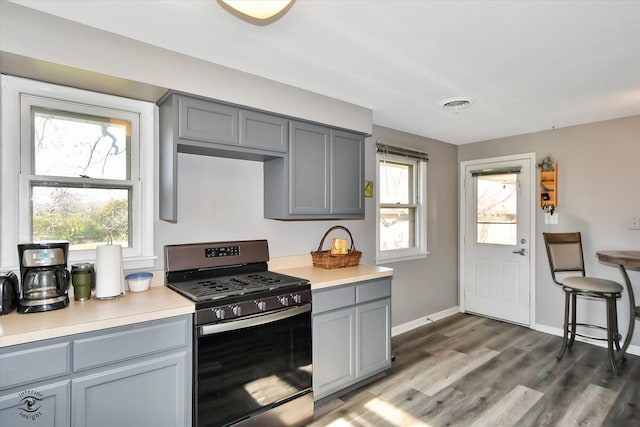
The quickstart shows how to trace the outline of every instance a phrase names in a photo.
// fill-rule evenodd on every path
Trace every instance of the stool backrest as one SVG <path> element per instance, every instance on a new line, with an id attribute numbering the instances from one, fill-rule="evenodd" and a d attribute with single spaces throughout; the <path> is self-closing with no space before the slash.
<path id="1" fill-rule="evenodd" d="M 585 276 L 585 272 L 581 236 L 580 232 L 572 232 L 570 233 L 543 233 L 552 276 L 555 283 L 562 285 L 556 278 L 556 272 L 581 272 L 581 276 Z"/>

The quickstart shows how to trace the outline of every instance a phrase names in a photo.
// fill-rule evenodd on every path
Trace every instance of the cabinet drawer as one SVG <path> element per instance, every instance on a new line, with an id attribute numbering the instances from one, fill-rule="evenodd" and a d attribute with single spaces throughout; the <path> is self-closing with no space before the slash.
<path id="1" fill-rule="evenodd" d="M 178 102 L 179 106 L 178 118 L 179 126 L 179 137 L 182 138 L 236 145 L 238 144 L 238 119 L 239 109 L 232 107 L 198 99 L 194 99 L 185 97 L 180 97 Z"/>
<path id="2" fill-rule="evenodd" d="M 343 307 L 349 306 L 355 304 L 355 289 L 353 285 L 347 285 L 313 292 L 312 297 L 312 311 L 314 314 L 328 311 Z"/>
<path id="3" fill-rule="evenodd" d="M 4 389 L 60 376 L 65 375 L 70 373 L 70 342 L 67 341 L 56 344 L 41 346 L 34 344 L 28 344 L 8 351 L 4 347 L 0 353 L 0 389 Z"/>
<path id="4" fill-rule="evenodd" d="M 73 367 L 75 372 L 154 353 L 188 345 L 188 336 L 190 329 L 186 318 L 158 324 L 144 324 L 115 330 L 111 333 L 102 333 L 98 336 L 74 340 Z"/>
<path id="5" fill-rule="evenodd" d="M 391 296 L 391 279 L 381 279 L 362 283 L 356 285 L 356 303 L 360 303 Z"/>

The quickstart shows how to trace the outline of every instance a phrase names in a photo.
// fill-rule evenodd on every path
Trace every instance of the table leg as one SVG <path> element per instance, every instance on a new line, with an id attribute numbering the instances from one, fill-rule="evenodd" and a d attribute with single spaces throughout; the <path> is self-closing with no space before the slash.
<path id="1" fill-rule="evenodd" d="M 619 265 L 619 268 L 625 281 L 626 286 L 629 296 L 630 311 L 629 316 L 630 317 L 628 331 L 623 345 L 621 349 L 621 358 L 624 358 L 625 353 L 631 341 L 633 335 L 635 323 L 635 299 L 632 285 L 630 279 L 626 270 L 623 265 Z"/>

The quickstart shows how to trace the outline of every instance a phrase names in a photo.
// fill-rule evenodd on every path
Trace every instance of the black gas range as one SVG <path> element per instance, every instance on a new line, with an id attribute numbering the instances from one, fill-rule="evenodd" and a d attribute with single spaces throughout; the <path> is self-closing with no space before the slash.
<path id="1" fill-rule="evenodd" d="M 166 283 L 168 287 L 195 302 L 194 327 L 194 426 L 282 426 L 282 419 L 291 420 L 288 426 L 302 426 L 313 418 L 311 343 L 311 293 L 309 280 L 268 271 L 269 250 L 267 240 L 254 240 L 173 245 L 165 246 Z"/>

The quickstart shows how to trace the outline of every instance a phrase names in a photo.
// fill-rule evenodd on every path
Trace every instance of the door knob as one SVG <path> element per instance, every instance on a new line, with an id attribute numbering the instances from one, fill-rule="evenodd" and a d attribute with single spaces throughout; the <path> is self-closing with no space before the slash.
<path id="1" fill-rule="evenodd" d="M 527 254 L 527 250 L 525 248 L 521 248 L 521 249 L 517 251 L 513 251 L 514 254 L 518 254 L 522 256 L 525 256 Z"/>

